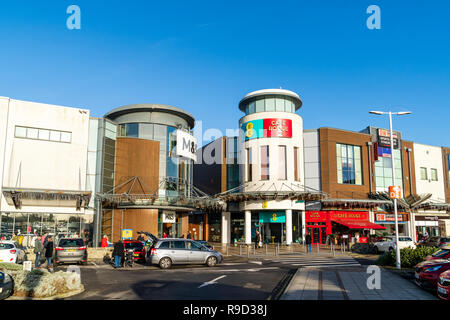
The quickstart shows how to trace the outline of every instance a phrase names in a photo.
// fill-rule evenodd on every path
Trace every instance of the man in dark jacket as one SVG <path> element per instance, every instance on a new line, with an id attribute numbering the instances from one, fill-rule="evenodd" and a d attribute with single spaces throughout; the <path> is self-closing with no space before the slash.
<path id="1" fill-rule="evenodd" d="M 113 251 L 113 254 L 112 254 L 115 260 L 115 268 L 119 268 L 121 265 L 121 261 L 123 260 L 124 256 L 124 245 L 122 241 L 120 239 L 119 241 L 115 243 Z"/>
<path id="2" fill-rule="evenodd" d="M 305 241 L 307 249 L 307 252 L 311 252 L 311 241 L 312 243 L 311 235 L 308 233 L 305 237 Z"/>
<path id="3" fill-rule="evenodd" d="M 43 246 L 41 240 L 41 236 L 39 235 L 36 236 L 35 243 L 34 252 L 36 257 L 35 262 L 35 268 L 39 268 L 40 264 L 40 259 L 41 255 L 43 252 Z"/>

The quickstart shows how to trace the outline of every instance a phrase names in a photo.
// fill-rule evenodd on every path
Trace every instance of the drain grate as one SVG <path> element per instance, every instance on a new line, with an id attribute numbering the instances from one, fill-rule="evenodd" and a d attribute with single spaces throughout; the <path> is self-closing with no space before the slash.
<path id="1" fill-rule="evenodd" d="M 283 294 L 297 270 L 298 269 L 289 269 L 287 272 L 273 290 L 267 300 L 279 300 L 282 294 Z"/>

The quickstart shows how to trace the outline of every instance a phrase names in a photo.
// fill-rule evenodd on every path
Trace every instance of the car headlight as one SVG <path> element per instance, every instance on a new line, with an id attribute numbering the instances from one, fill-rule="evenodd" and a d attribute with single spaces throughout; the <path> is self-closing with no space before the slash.
<path id="1" fill-rule="evenodd" d="M 2 272 L 0 272 L 0 282 L 3 282 L 5 278 L 5 274 Z"/>
<path id="2" fill-rule="evenodd" d="M 442 268 L 442 266 L 433 266 L 435 267 L 430 267 L 425 269 L 424 272 L 434 272 Z"/>

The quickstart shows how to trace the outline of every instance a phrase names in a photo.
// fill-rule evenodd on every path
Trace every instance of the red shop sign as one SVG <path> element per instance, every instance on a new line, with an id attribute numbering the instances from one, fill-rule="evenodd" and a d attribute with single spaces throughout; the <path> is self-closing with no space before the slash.
<path id="1" fill-rule="evenodd" d="M 368 219 L 368 213 L 363 211 L 332 211 L 331 214 L 331 218 L 332 220 L 336 219 L 341 220 L 363 220 L 367 221 Z"/>
<path id="2" fill-rule="evenodd" d="M 292 120 L 288 119 L 269 118 L 267 119 L 263 119 L 263 128 L 265 133 L 264 136 L 267 137 L 284 137 L 291 138 L 292 136 Z"/>
<path id="3" fill-rule="evenodd" d="M 326 221 L 327 217 L 327 211 L 306 211 L 305 214 L 305 219 L 307 222 L 320 221 Z"/>

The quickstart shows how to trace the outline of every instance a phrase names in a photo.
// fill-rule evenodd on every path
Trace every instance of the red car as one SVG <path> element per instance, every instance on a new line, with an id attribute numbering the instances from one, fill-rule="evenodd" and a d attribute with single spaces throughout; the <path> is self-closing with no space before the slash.
<path id="1" fill-rule="evenodd" d="M 440 249 L 431 255 L 427 256 L 426 259 L 427 260 L 445 259 L 449 259 L 450 257 L 450 247 L 446 247 L 444 250 L 444 248 Z"/>
<path id="2" fill-rule="evenodd" d="M 142 241 L 134 240 L 125 240 L 124 243 L 125 251 L 131 249 L 134 251 L 134 260 L 136 261 L 145 262 L 146 253 L 146 249 Z"/>
<path id="3" fill-rule="evenodd" d="M 436 259 L 434 260 L 427 260 L 420 263 L 416 265 L 415 276 L 415 281 L 421 288 L 427 289 L 436 290 L 437 284 L 440 274 L 450 269 L 450 259 Z"/>
<path id="4" fill-rule="evenodd" d="M 440 274 L 439 278 L 437 292 L 438 297 L 444 300 L 450 300 L 450 271 L 447 271 Z"/>

